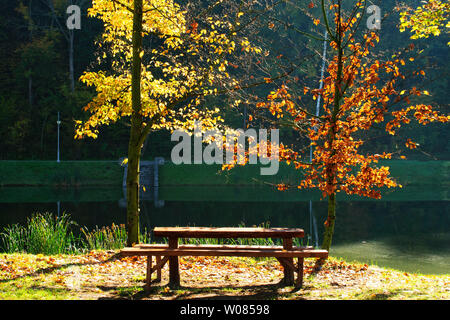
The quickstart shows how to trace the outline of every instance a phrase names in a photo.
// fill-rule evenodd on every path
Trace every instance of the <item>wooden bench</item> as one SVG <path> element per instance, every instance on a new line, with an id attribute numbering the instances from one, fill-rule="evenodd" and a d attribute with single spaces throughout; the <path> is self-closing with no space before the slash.
<path id="1" fill-rule="evenodd" d="M 275 257 L 283 267 L 285 273 L 281 284 L 301 287 L 303 283 L 303 270 L 304 258 L 327 258 L 329 253 L 325 250 L 316 250 L 311 247 L 299 247 L 293 246 L 293 238 L 300 238 L 304 236 L 304 231 L 300 229 L 278 228 L 227 228 L 180 227 L 176 228 L 154 228 L 154 236 L 168 238 L 168 244 L 139 244 L 129 248 L 121 249 L 121 256 L 147 256 L 147 266 L 146 285 L 149 286 L 151 282 L 151 276 L 153 272 L 157 273 L 156 281 L 161 281 L 161 269 L 169 261 L 169 287 L 174 288 L 179 287 L 180 282 L 178 256 L 226 256 L 249 257 Z M 284 246 L 227 245 L 178 245 L 178 238 L 281 238 Z M 152 256 L 156 256 L 156 265 L 152 267 Z M 298 273 L 297 278 L 294 282 L 294 272 Z M 294 258 L 297 258 L 297 264 L 294 264 Z"/>

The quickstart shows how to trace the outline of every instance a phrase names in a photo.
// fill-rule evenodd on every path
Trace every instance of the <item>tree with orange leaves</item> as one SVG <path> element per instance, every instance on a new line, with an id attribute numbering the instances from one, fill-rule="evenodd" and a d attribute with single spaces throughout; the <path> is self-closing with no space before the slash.
<path id="1" fill-rule="evenodd" d="M 268 111 L 277 119 L 289 124 L 293 128 L 308 137 L 314 149 L 314 157 L 309 161 L 299 152 L 280 143 L 279 148 L 279 160 L 291 164 L 303 172 L 303 179 L 296 185 L 279 184 L 278 189 L 283 190 L 293 187 L 300 189 L 318 188 L 328 200 L 328 215 L 324 224 L 325 228 L 322 248 L 329 250 L 331 246 L 336 216 L 336 196 L 338 192 L 381 199 L 381 188 L 402 187 L 390 175 L 389 167 L 378 164 L 379 160 L 390 159 L 393 153 L 372 154 L 361 151 L 364 144 L 363 133 L 381 125 L 388 134 L 395 135 L 399 128 L 415 120 L 424 125 L 434 121 L 446 123 L 450 120 L 450 116 L 441 114 L 428 105 L 411 105 L 409 97 L 413 96 L 428 95 L 428 91 L 421 91 L 414 87 L 409 90 L 401 90 L 397 87 L 405 77 L 400 68 L 405 65 L 403 54 L 410 54 L 413 47 L 393 55 L 390 60 L 381 61 L 372 57 L 370 50 L 380 39 L 375 32 L 366 33 L 362 39 L 357 40 L 357 30 L 364 15 L 366 1 L 360 1 L 349 11 L 344 12 L 341 1 L 336 0 L 327 8 L 322 0 L 322 21 L 327 30 L 332 53 L 325 78 L 321 89 L 304 88 L 303 95 L 310 94 L 316 99 L 320 98 L 323 102 L 322 115 L 312 114 L 299 98 L 292 95 L 286 82 L 270 93 L 266 101 L 258 103 L 257 107 Z M 415 148 L 416 144 L 408 138 L 405 144 L 407 148 Z M 334 17 L 331 22 L 327 17 L 328 8 Z M 417 71 L 416 75 L 423 74 L 423 71 Z"/>

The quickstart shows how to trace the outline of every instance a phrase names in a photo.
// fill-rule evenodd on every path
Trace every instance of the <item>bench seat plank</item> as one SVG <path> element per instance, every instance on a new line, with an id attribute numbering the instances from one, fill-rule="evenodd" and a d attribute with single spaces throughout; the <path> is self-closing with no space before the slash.
<path id="1" fill-rule="evenodd" d="M 301 257 L 306 258 L 310 257 L 323 258 L 328 258 L 328 251 L 324 250 L 315 250 L 311 249 L 297 250 L 289 250 L 269 249 L 265 250 L 247 249 L 245 250 L 241 249 L 235 250 L 237 249 L 210 250 L 206 249 L 184 248 L 171 249 L 165 248 L 139 248 L 133 247 L 131 248 L 125 248 L 121 250 L 121 254 L 125 256 L 139 255 L 146 256 L 152 255 L 153 256 L 229 256 L 252 257 L 283 257 L 288 258 Z"/>
<path id="2" fill-rule="evenodd" d="M 272 250 L 276 249 L 279 250 L 283 250 L 283 246 L 268 246 L 246 245 L 219 245 L 189 244 L 181 244 L 177 247 L 184 249 L 188 249 L 211 250 L 268 250 Z M 162 249 L 169 248 L 168 244 L 137 244 L 133 246 L 133 248 L 154 249 Z M 293 246 L 291 250 L 298 250 L 313 249 L 313 246 Z"/>

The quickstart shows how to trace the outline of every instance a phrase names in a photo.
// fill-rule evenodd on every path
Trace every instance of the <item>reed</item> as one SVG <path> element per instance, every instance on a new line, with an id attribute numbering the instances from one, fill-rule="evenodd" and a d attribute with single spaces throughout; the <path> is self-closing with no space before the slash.
<path id="1" fill-rule="evenodd" d="M 35 213 L 28 219 L 25 226 L 15 224 L 4 228 L 4 232 L 0 234 L 3 245 L 3 251 L 8 253 L 23 252 L 34 254 L 53 254 L 72 253 L 78 251 L 79 239 L 76 238 L 71 230 L 71 226 L 77 224 L 71 220 L 69 215 L 65 213 L 60 217 L 53 217 L 51 213 Z"/>
<path id="2" fill-rule="evenodd" d="M 127 238 L 127 233 L 126 228 L 124 224 L 117 225 L 113 223 L 111 227 L 108 226 L 99 228 L 97 225 L 94 230 L 90 231 L 85 227 L 80 229 L 84 236 L 83 243 L 83 247 L 89 250 L 110 250 L 121 249 L 126 246 Z M 148 243 L 149 237 L 146 227 L 143 233 L 141 233 L 140 238 L 140 243 Z"/>
<path id="3" fill-rule="evenodd" d="M 218 245 L 254 245 L 263 246 L 282 245 L 282 239 L 262 238 L 243 238 L 231 239 L 209 238 L 184 238 L 179 240 L 181 244 L 205 245 L 203 244 Z M 296 238 L 292 241 L 294 246 L 303 246 L 305 242 L 300 238 Z M 258 225 L 253 225 L 252 227 L 266 228 L 270 228 L 270 222 L 263 222 Z M 246 227 L 245 223 L 241 222 L 243 223 L 238 224 L 238 227 Z M 163 239 L 163 242 L 167 242 L 167 239 Z M 305 245 L 309 245 L 307 242 Z"/>

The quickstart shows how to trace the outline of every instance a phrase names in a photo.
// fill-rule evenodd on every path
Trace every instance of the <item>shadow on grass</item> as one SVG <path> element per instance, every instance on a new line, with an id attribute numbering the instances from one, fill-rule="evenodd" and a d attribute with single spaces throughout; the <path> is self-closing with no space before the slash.
<path id="1" fill-rule="evenodd" d="M 35 270 L 34 272 L 21 275 L 13 278 L 7 279 L 0 279 L 0 283 L 6 283 L 20 279 L 28 277 L 31 277 L 44 274 L 48 274 L 58 270 L 62 270 L 70 267 L 75 266 L 94 265 L 101 264 L 113 261 L 118 260 L 121 258 L 120 254 L 114 254 L 114 255 L 103 261 L 94 262 L 74 263 L 69 263 L 56 266 L 52 267 L 48 267 Z"/>
<path id="2" fill-rule="evenodd" d="M 13 285 L 9 285 L 3 286 L 0 283 L 0 300 L 54 300 L 69 299 L 73 299 L 73 294 L 71 294 L 71 290 L 67 288 L 56 288 L 39 285 L 33 283 L 26 280 L 22 282 L 17 282 Z"/>
<path id="3" fill-rule="evenodd" d="M 171 291 L 167 285 L 153 285 L 150 287 L 141 286 L 123 287 L 111 287 L 99 286 L 98 288 L 104 291 L 108 291 L 110 296 L 99 298 L 103 300 L 114 300 L 118 299 L 137 300 L 156 299 L 179 300 L 189 300 L 187 299 L 203 300 L 272 300 L 291 295 L 302 289 L 300 288 L 286 287 L 279 283 L 275 284 L 236 286 L 215 286 L 201 287 L 181 286 Z M 282 288 L 286 288 L 288 290 L 284 292 L 278 291 Z"/>
<path id="4" fill-rule="evenodd" d="M 395 297 L 403 292 L 403 290 L 399 289 L 389 289 L 389 291 L 380 292 L 375 290 L 372 290 L 368 292 L 363 296 L 360 297 L 364 299 L 365 300 L 388 300 L 394 298 L 395 300 Z"/>

